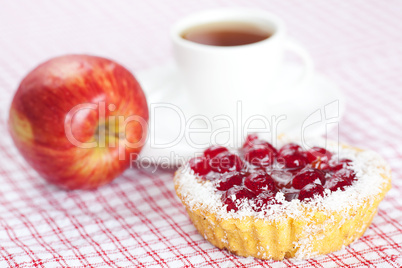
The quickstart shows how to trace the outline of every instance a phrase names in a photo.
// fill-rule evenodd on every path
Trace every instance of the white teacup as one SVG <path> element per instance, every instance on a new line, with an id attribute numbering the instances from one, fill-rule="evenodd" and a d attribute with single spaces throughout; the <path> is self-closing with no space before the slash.
<path id="1" fill-rule="evenodd" d="M 242 103 L 243 116 L 262 115 L 267 115 L 267 105 L 278 99 L 282 99 L 301 90 L 310 82 L 313 71 L 313 63 L 305 49 L 287 39 L 285 26 L 281 19 L 272 14 L 259 10 L 237 9 L 219 9 L 193 14 L 179 21 L 171 28 L 171 37 L 173 41 L 174 56 L 179 70 L 186 87 L 198 113 L 211 117 L 217 115 L 227 115 L 235 119 L 238 100 Z M 244 45 L 230 46 L 205 45 L 182 38 L 183 33 L 194 27 L 206 24 L 225 22 L 251 23 L 270 32 L 271 36 L 261 41 Z M 302 74 L 294 79 L 290 86 L 283 86 L 278 78 L 282 70 L 284 50 L 297 54 L 301 59 L 304 66 Z"/>

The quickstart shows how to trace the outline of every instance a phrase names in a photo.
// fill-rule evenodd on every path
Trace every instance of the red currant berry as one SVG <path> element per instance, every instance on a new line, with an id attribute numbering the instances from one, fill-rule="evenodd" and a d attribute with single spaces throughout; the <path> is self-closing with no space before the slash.
<path id="1" fill-rule="evenodd" d="M 242 168 L 244 163 L 242 161 L 238 155 L 232 154 L 228 152 L 222 152 L 210 160 L 210 166 L 212 170 L 219 173 L 223 173 L 231 171 L 240 171 Z"/>
<path id="2" fill-rule="evenodd" d="M 273 180 L 271 176 L 265 173 L 260 172 L 258 173 L 253 173 L 247 176 L 244 181 L 244 186 L 251 190 L 253 192 L 257 194 L 267 191 L 274 192 L 276 188 Z"/>
<path id="3" fill-rule="evenodd" d="M 205 157 L 196 157 L 189 160 L 189 164 L 190 168 L 194 171 L 194 173 L 202 176 L 208 174 L 211 170 L 211 168 L 208 161 Z"/>
<path id="4" fill-rule="evenodd" d="M 290 143 L 285 145 L 279 150 L 279 154 L 291 154 L 297 152 L 302 152 L 303 150 L 301 146 L 295 143 Z"/>
<path id="5" fill-rule="evenodd" d="M 346 180 L 350 180 L 350 181 L 354 180 L 356 175 L 354 171 L 350 169 L 344 168 L 335 172 L 333 176 L 338 176 Z"/>
<path id="6" fill-rule="evenodd" d="M 236 212 L 238 211 L 238 208 L 235 202 L 231 198 L 226 196 L 227 195 L 222 195 L 222 198 L 221 199 L 224 205 L 228 205 L 227 206 L 226 208 L 227 212 L 233 211 Z"/>
<path id="7" fill-rule="evenodd" d="M 319 158 L 322 162 L 328 162 L 332 157 L 332 153 L 331 153 L 325 149 L 320 147 L 314 147 L 312 148 L 306 152 L 306 156 L 308 161 L 308 163 L 312 163 L 314 161 Z"/>
<path id="8" fill-rule="evenodd" d="M 293 152 L 292 154 L 283 154 L 278 158 L 278 162 L 282 164 L 284 164 L 285 168 L 292 169 L 299 169 L 304 168 L 307 164 L 307 160 L 301 153 L 297 152 Z"/>
<path id="9" fill-rule="evenodd" d="M 214 157 L 220 153 L 229 151 L 228 150 L 228 149 L 222 146 L 212 146 L 208 148 L 204 151 L 204 156 L 209 159 L 213 158 Z"/>
<path id="10" fill-rule="evenodd" d="M 317 159 L 310 163 L 312 167 L 317 169 L 322 170 L 328 172 L 326 171 L 330 171 L 330 166 L 328 162 L 323 161 L 319 158 L 317 158 Z"/>
<path id="11" fill-rule="evenodd" d="M 314 183 L 324 185 L 325 181 L 325 174 L 323 171 L 313 168 L 305 168 L 302 170 L 293 178 L 292 185 L 295 189 L 301 189 L 307 185 L 308 184 Z"/>
<path id="12" fill-rule="evenodd" d="M 226 191 L 236 185 L 241 185 L 243 180 L 243 179 L 242 175 L 237 172 L 230 172 L 222 175 L 218 184 L 216 188 L 221 191 Z"/>
<path id="13" fill-rule="evenodd" d="M 349 186 L 352 184 L 351 181 L 345 180 L 339 177 L 334 177 L 334 176 L 330 178 L 326 181 L 325 188 L 332 190 L 330 191 L 335 191 L 339 189 L 344 190 L 345 190 L 345 187 Z"/>
<path id="14" fill-rule="evenodd" d="M 339 189 L 344 190 L 348 186 L 352 185 L 352 184 L 355 179 L 355 174 L 352 170 L 348 169 L 341 169 L 337 171 L 336 171 L 331 178 L 327 179 L 326 183 L 325 184 L 325 188 L 327 188 L 331 190 L 331 191 L 335 191 Z"/>
<path id="15" fill-rule="evenodd" d="M 251 191 L 246 188 L 239 186 L 233 186 L 235 187 L 231 188 L 223 194 L 222 193 L 221 199 L 223 203 L 227 205 L 227 210 L 228 212 L 232 210 L 236 211 L 240 208 L 238 206 L 239 202 L 243 202 L 242 200 L 246 199 L 247 200 L 253 199 L 256 196 Z"/>
<path id="16" fill-rule="evenodd" d="M 337 162 L 334 161 L 330 162 L 330 165 L 329 170 L 334 171 L 334 172 L 342 169 L 347 167 L 351 165 L 352 161 L 353 160 L 347 159 L 341 159 Z"/>
<path id="17" fill-rule="evenodd" d="M 261 145 L 256 145 L 248 149 L 245 153 L 244 157 L 246 161 L 253 165 L 258 166 L 267 166 L 272 164 L 274 159 L 274 152 L 269 149 L 268 147 Z"/>
<path id="18" fill-rule="evenodd" d="M 268 142 L 263 140 L 257 139 L 250 139 L 252 140 L 248 140 L 244 143 L 243 148 L 245 150 L 247 150 L 255 146 L 263 146 L 267 148 L 275 156 L 278 154 L 276 148 Z"/>
<path id="19" fill-rule="evenodd" d="M 242 187 L 238 187 L 240 188 L 235 194 L 237 200 L 246 199 L 253 199 L 255 196 L 254 192 L 253 194 L 249 189 Z"/>
<path id="20" fill-rule="evenodd" d="M 316 196 L 323 196 L 324 194 L 324 189 L 322 185 L 313 183 L 307 185 L 303 188 L 301 190 L 299 194 L 298 199 L 302 201 L 309 198 L 313 198 Z"/>

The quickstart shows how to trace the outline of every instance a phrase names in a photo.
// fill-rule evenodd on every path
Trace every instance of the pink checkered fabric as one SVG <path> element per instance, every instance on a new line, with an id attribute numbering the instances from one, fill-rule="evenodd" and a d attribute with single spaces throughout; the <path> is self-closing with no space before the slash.
<path id="1" fill-rule="evenodd" d="M 397 0 L 383 1 L 321 1 L 317 0 L 303 1 L 214 0 L 198 1 L 84 1 L 2 1 L 0 8 L 0 256 L 0 267 L 259 267 L 401 267 L 402 261 L 402 89 L 402 2 Z M 339 126 L 340 141 L 375 150 L 387 159 L 393 170 L 393 188 L 379 207 L 379 212 L 362 238 L 339 252 L 306 261 L 286 260 L 282 262 L 266 261 L 237 257 L 210 244 L 199 235 L 187 216 L 184 208 L 175 196 L 172 180 L 173 170 L 132 169 L 110 184 L 93 191 L 64 191 L 46 183 L 23 160 L 13 145 L 7 130 L 6 120 L 11 99 L 21 79 L 37 64 L 53 56 L 69 53 L 89 53 L 114 59 L 135 72 L 161 64 L 172 58 L 167 34 L 169 27 L 176 19 L 193 12 L 210 8 L 229 6 L 260 8 L 278 14 L 288 25 L 289 34 L 302 43 L 311 53 L 318 71 L 328 76 L 337 83 L 347 97 L 346 113 Z"/>

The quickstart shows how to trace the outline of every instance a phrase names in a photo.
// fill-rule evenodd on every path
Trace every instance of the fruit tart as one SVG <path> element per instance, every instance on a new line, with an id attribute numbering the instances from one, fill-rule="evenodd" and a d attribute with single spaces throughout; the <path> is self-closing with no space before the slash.
<path id="1" fill-rule="evenodd" d="M 329 141 L 320 140 L 315 142 L 315 147 L 304 148 L 298 143 L 283 139 L 277 141 L 276 147 L 252 134 L 247 137 L 243 146 L 236 151 L 220 146 L 213 146 L 205 150 L 202 155 L 191 159 L 176 172 L 174 179 L 176 193 L 186 208 L 190 218 L 201 235 L 218 248 L 225 249 L 240 256 L 279 260 L 286 258 L 294 258 L 305 259 L 339 250 L 363 235 L 373 218 L 381 201 L 391 186 L 390 168 L 378 154 Z"/>

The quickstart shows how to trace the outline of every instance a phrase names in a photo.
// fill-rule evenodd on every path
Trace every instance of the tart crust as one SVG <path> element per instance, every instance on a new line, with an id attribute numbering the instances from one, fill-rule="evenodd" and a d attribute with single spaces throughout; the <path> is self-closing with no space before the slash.
<path id="1" fill-rule="evenodd" d="M 305 259 L 339 250 L 361 237 L 371 222 L 377 211 L 377 207 L 391 186 L 390 169 L 386 166 L 377 166 L 380 171 L 380 188 L 377 195 L 365 197 L 357 206 L 351 206 L 346 209 L 335 211 L 328 211 L 324 209 L 301 205 L 303 217 L 294 217 L 283 213 L 274 218 L 270 217 L 259 218 L 252 216 L 248 216 L 240 218 L 228 217 L 220 217 L 201 204 L 195 205 L 189 203 L 186 194 L 182 193 L 180 179 L 180 170 L 176 172 L 174 179 L 176 193 L 184 205 L 192 222 L 199 232 L 212 244 L 221 249 L 225 249 L 237 255 L 247 257 L 251 256 L 255 258 L 281 260 L 285 258 L 292 258 Z M 360 148 L 355 150 L 361 152 Z"/>

